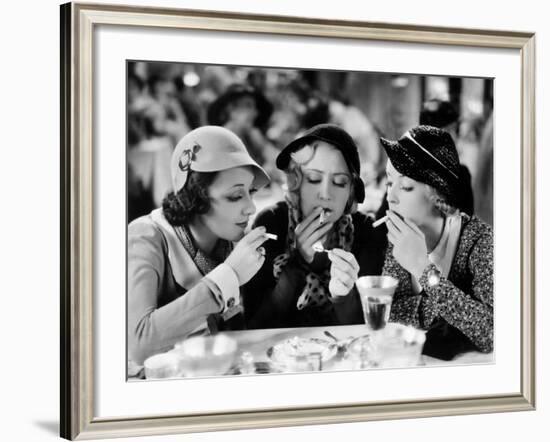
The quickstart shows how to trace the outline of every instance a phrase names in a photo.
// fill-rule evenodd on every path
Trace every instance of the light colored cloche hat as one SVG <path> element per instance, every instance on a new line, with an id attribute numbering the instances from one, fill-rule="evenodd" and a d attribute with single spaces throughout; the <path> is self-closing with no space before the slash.
<path id="1" fill-rule="evenodd" d="M 189 170 L 200 172 L 216 172 L 242 166 L 252 166 L 255 177 L 255 185 L 261 187 L 269 183 L 270 179 L 267 173 L 252 158 L 240 138 L 228 129 L 218 126 L 202 126 L 186 134 L 177 144 L 171 158 L 171 172 L 173 192 L 177 193 L 186 183 Z"/>

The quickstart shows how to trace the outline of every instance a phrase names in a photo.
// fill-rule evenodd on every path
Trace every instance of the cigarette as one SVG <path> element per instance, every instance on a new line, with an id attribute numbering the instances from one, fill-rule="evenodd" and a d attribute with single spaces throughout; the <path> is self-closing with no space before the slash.
<path id="1" fill-rule="evenodd" d="M 375 228 L 386 222 L 388 220 L 388 216 L 387 215 L 379 219 L 372 224 L 372 227 Z"/>
<path id="2" fill-rule="evenodd" d="M 265 233 L 265 236 L 269 239 L 273 240 L 277 240 L 278 238 L 279 237 L 275 234 L 269 233 Z"/>
<path id="3" fill-rule="evenodd" d="M 325 215 L 325 211 L 323 209 L 320 214 L 319 226 L 320 224 L 321 226 L 324 222 Z"/>

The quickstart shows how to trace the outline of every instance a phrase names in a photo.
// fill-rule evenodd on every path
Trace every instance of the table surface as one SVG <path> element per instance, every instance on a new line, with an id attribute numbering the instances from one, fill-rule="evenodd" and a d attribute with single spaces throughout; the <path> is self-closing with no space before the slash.
<path id="1" fill-rule="evenodd" d="M 269 361 L 267 354 L 267 349 L 280 342 L 293 337 L 306 338 L 317 338 L 329 341 L 332 340 L 324 334 L 325 330 L 329 332 L 337 338 L 341 340 L 363 336 L 369 333 L 367 326 L 363 324 L 358 325 L 325 327 L 293 328 L 256 330 L 250 330 L 227 332 L 228 335 L 237 340 L 240 352 L 247 351 L 253 355 L 255 361 Z M 487 363 L 493 363 L 493 353 L 484 353 L 473 351 L 465 353 L 459 355 L 450 361 L 446 361 L 424 355 L 423 354 L 420 363 L 423 365 L 461 365 Z"/>
<path id="2" fill-rule="evenodd" d="M 279 343 L 293 337 L 304 338 L 318 338 L 327 341 L 332 341 L 324 332 L 328 331 L 341 341 L 362 336 L 369 334 L 368 326 L 362 325 L 324 327 L 295 328 L 250 330 L 223 332 L 238 342 L 237 360 L 245 352 L 250 352 L 255 363 L 271 362 L 266 350 Z M 418 365 L 425 366 L 464 365 L 493 363 L 493 353 L 468 352 L 459 355 L 450 361 L 445 361 L 424 355 L 420 359 Z M 350 369 L 349 360 L 345 357 L 345 353 L 339 352 L 335 357 L 324 363 L 322 367 L 322 371 L 343 370 Z M 135 380 L 137 377 L 130 376 L 129 380 Z"/>

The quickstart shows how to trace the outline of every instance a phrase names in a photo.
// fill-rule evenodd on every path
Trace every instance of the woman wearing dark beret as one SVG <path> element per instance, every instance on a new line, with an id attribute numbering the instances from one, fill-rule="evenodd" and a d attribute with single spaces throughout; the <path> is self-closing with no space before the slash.
<path id="1" fill-rule="evenodd" d="M 266 226 L 267 231 L 278 236 L 278 240 L 266 242 L 266 261 L 260 270 L 244 288 L 245 314 L 248 328 L 261 328 L 338 325 L 364 323 L 360 300 L 354 284 L 358 276 L 369 274 L 381 274 L 386 239 L 382 230 L 374 230 L 370 219 L 354 209 L 364 198 L 364 185 L 360 177 L 360 165 L 357 147 L 351 137 L 337 125 L 321 124 L 310 129 L 283 149 L 277 158 L 277 167 L 286 173 L 288 189 L 285 200 L 262 212 L 256 217 L 255 226 Z"/>
<path id="2" fill-rule="evenodd" d="M 387 200 L 389 207 L 386 223 L 389 243 L 383 272 L 400 280 L 392 304 L 390 320 L 416 326 L 427 330 L 427 338 L 423 353 L 443 359 L 451 359 L 458 353 L 471 350 L 490 352 L 493 348 L 493 232 L 490 226 L 474 216 L 469 216 L 459 211 L 463 178 L 461 175 L 458 156 L 454 142 L 448 132 L 429 126 L 418 126 L 409 131 L 397 141 L 381 140 L 388 156 L 387 172 L 388 186 Z"/>

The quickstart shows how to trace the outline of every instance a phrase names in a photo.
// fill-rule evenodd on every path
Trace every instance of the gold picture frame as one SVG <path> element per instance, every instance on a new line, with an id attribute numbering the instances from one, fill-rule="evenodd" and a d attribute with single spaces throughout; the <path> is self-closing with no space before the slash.
<path id="1" fill-rule="evenodd" d="M 360 22 L 175 9 L 70 3 L 61 6 L 61 436 L 68 439 L 99 438 L 316 424 L 527 410 L 535 407 L 535 158 L 535 34 L 527 33 Z M 97 25 L 126 26 L 205 30 L 297 36 L 310 36 L 473 47 L 506 48 L 518 51 L 521 59 L 521 275 L 521 331 L 520 392 L 429 400 L 410 400 L 339 405 L 324 404 L 307 408 L 263 409 L 235 412 L 182 415 L 158 415 L 146 417 L 98 418 L 94 416 L 93 329 L 94 318 L 93 303 L 94 224 L 93 183 L 93 73 L 94 30 Z"/>

